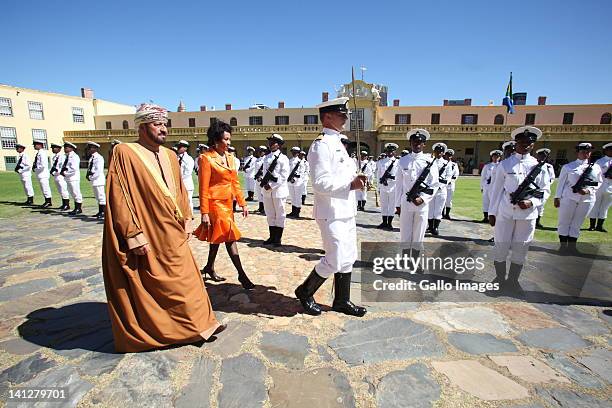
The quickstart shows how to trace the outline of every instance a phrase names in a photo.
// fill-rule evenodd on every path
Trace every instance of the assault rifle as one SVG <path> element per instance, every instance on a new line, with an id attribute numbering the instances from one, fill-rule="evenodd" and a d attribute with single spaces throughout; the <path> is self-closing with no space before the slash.
<path id="1" fill-rule="evenodd" d="M 278 178 L 274 176 L 272 172 L 273 172 L 277 164 L 278 159 L 280 155 L 279 153 L 273 160 L 267 170 L 260 183 L 260 187 L 262 187 L 262 188 L 266 185 L 271 181 L 275 182 L 278 181 Z M 263 167 L 262 165 L 262 169 L 263 171 Z"/>
<path id="2" fill-rule="evenodd" d="M 264 168 L 263 162 L 262 164 L 254 176 L 255 181 L 256 180 L 258 180 L 262 177 L 263 173 L 263 166 Z"/>
<path id="3" fill-rule="evenodd" d="M 539 198 L 543 198 L 544 193 L 539 186 L 535 184 L 535 180 L 541 171 L 542 168 L 546 163 L 548 157 L 548 153 L 544 159 L 539 162 L 536 166 L 534 166 L 528 175 L 513 193 L 510 193 L 510 201 L 514 206 L 519 202 L 531 197 Z M 532 185 L 535 187 L 534 189 Z"/>
<path id="4" fill-rule="evenodd" d="M 445 170 L 448 165 L 448 162 L 442 166 L 442 167 L 439 172 L 439 181 L 440 183 L 445 185 L 449 183 L 448 182 L 447 179 L 443 178 L 442 175 L 444 174 Z"/>
<path id="5" fill-rule="evenodd" d="M 295 181 L 295 178 L 300 178 L 300 175 L 296 174 L 301 162 L 302 161 L 298 160 L 291 172 L 287 180 L 292 183 L 296 182 Z"/>
<path id="6" fill-rule="evenodd" d="M 18 173 L 23 167 L 21 164 L 22 162 L 23 156 L 20 156 L 19 160 L 18 161 L 14 170 L 14 171 Z"/>
<path id="7" fill-rule="evenodd" d="M 379 182 L 383 185 L 388 186 L 388 179 L 394 180 L 395 178 L 396 177 L 391 175 L 391 171 L 393 167 L 396 160 L 394 159 L 388 167 L 383 175 L 379 180 Z"/>
<path id="8" fill-rule="evenodd" d="M 245 173 L 250 166 L 253 159 L 252 157 L 252 155 L 247 163 L 246 162 L 243 168 L 243 170 Z"/>
<path id="9" fill-rule="evenodd" d="M 430 160 L 417 179 L 414 183 L 411 189 L 406 193 L 406 197 L 408 202 L 412 202 L 423 192 L 430 195 L 433 194 L 433 189 L 426 184 L 424 182 L 430 172 L 430 169 L 434 162 L 434 160 Z"/>
<path id="10" fill-rule="evenodd" d="M 576 183 L 572 188 L 573 193 L 577 193 L 581 190 L 588 186 L 597 186 L 599 182 L 593 181 L 590 177 L 594 163 L 595 162 L 590 162 L 581 175 Z"/>

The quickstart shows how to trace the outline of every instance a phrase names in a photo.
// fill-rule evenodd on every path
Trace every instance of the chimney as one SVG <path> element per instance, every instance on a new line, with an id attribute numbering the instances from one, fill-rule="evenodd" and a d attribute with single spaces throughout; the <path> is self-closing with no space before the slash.
<path id="1" fill-rule="evenodd" d="M 538 99 L 538 105 L 546 105 L 546 103 L 547 97 L 545 96 L 539 96 Z"/>
<path id="2" fill-rule="evenodd" d="M 232 105 L 230 104 L 225 104 L 225 110 L 232 110 Z"/>
<path id="3" fill-rule="evenodd" d="M 207 110 L 207 109 L 206 105 L 201 105 L 200 107 L 200 111 L 202 112 L 206 112 Z"/>
<path id="4" fill-rule="evenodd" d="M 285 102 L 283 101 L 279 101 L 278 104 L 278 109 L 284 109 L 285 107 Z"/>
<path id="5" fill-rule="evenodd" d="M 393 106 L 400 106 L 400 100 L 398 99 L 394 99 L 393 102 Z"/>
<path id="6" fill-rule="evenodd" d="M 472 103 L 472 99 L 470 98 L 466 98 L 468 99 L 464 99 L 464 106 L 471 106 Z"/>
<path id="7" fill-rule="evenodd" d="M 322 102 L 327 102 L 329 99 L 329 93 L 327 92 L 322 92 Z"/>
<path id="8" fill-rule="evenodd" d="M 81 88 L 81 97 L 83 98 L 94 99 L 94 92 L 92 89 L 88 88 Z"/>
<path id="9" fill-rule="evenodd" d="M 449 100 L 445 99 L 443 101 L 443 106 L 449 106 Z"/>

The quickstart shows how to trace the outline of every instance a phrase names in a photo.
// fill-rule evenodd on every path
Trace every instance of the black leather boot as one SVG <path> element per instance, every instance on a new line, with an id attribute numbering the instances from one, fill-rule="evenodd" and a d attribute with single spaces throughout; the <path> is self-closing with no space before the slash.
<path id="1" fill-rule="evenodd" d="M 275 247 L 279 247 L 283 245 L 282 244 L 281 242 L 284 229 L 283 227 L 274 227 L 275 231 L 274 240 L 271 244 Z"/>
<path id="2" fill-rule="evenodd" d="M 508 279 L 506 281 L 504 285 L 504 290 L 511 294 L 522 296 L 524 292 L 518 280 L 522 270 L 523 266 L 519 264 L 511 263 L 508 275 Z"/>
<path id="3" fill-rule="evenodd" d="M 300 301 L 304 309 L 305 313 L 312 315 L 321 315 L 321 308 L 314 300 L 313 296 L 320 287 L 325 281 L 326 279 L 317 274 L 316 270 L 314 268 L 306 279 L 294 292 L 296 296 Z"/>
<path id="4" fill-rule="evenodd" d="M 450 220 L 451 220 L 450 214 L 451 208 L 452 207 L 445 207 L 445 219 Z"/>
<path id="5" fill-rule="evenodd" d="M 480 222 L 484 223 L 488 223 L 489 221 L 488 216 L 488 212 L 483 212 L 483 220 Z"/>
<path id="6" fill-rule="evenodd" d="M 432 219 L 428 219 L 428 228 L 427 226 L 426 232 L 427 232 L 431 233 L 433 230 L 433 221 Z"/>
<path id="7" fill-rule="evenodd" d="M 28 196 L 26 202 L 23 203 L 23 205 L 33 205 L 34 203 L 34 197 L 32 196 Z"/>
<path id="8" fill-rule="evenodd" d="M 70 200 L 68 199 L 62 199 L 62 204 L 59 208 L 58 206 L 58 210 L 63 211 L 69 210 L 70 208 Z"/>
<path id="9" fill-rule="evenodd" d="M 296 213 L 295 217 L 299 219 L 300 217 L 301 207 L 296 207 Z"/>
<path id="10" fill-rule="evenodd" d="M 594 231 L 596 227 L 596 221 L 598 221 L 594 218 L 590 218 L 590 224 L 588 230 L 589 231 Z"/>
<path id="11" fill-rule="evenodd" d="M 99 205 L 99 209 L 98 213 L 94 215 L 95 218 L 100 219 L 104 219 L 105 213 L 105 209 L 106 205 Z"/>
<path id="12" fill-rule="evenodd" d="M 307 195 L 302 195 L 301 197 L 302 205 L 303 205 L 305 204 L 306 196 Z"/>
<path id="13" fill-rule="evenodd" d="M 607 230 L 604 229 L 603 226 L 605 219 L 597 219 L 597 227 L 596 225 L 595 231 L 597 231 L 607 233 Z"/>
<path id="14" fill-rule="evenodd" d="M 561 252 L 567 249 L 568 243 L 568 237 L 566 236 L 559 235 L 560 246 L 559 251 Z"/>
<path id="15" fill-rule="evenodd" d="M 363 307 L 354 305 L 350 300 L 350 286 L 352 273 L 334 273 L 334 299 L 331 310 L 353 316 L 361 317 L 365 315 L 367 310 Z"/>
<path id="16" fill-rule="evenodd" d="M 275 227 L 271 226 L 269 226 L 269 238 L 263 242 L 264 245 L 268 245 L 272 244 L 275 240 Z"/>
<path id="17" fill-rule="evenodd" d="M 265 210 L 263 202 L 259 202 L 258 211 L 261 215 L 265 215 Z"/>
<path id="18" fill-rule="evenodd" d="M 387 222 L 386 229 L 391 230 L 393 230 L 393 226 L 392 223 L 394 216 L 388 216 L 387 218 Z"/>
<path id="19" fill-rule="evenodd" d="M 439 232 L 438 228 L 441 221 L 442 220 L 437 219 L 433 219 L 432 222 L 432 229 L 431 231 L 432 235 L 437 236 L 439 236 Z"/>
<path id="20" fill-rule="evenodd" d="M 41 205 L 41 208 L 47 208 L 52 206 L 52 199 L 50 198 L 46 198 L 45 196 L 45 200 L 44 204 Z"/>
<path id="21" fill-rule="evenodd" d="M 423 274 L 424 272 L 422 261 L 418 260 L 420 259 L 420 251 L 412 248 L 412 252 L 411 257 L 414 261 L 414 265 L 416 266 L 414 274 Z"/>
<path id="22" fill-rule="evenodd" d="M 252 191 L 248 191 L 248 195 L 246 199 L 244 200 L 247 201 L 254 201 L 254 192 Z"/>
<path id="23" fill-rule="evenodd" d="M 82 207 L 81 209 L 82 203 L 79 203 L 75 202 L 75 207 L 70 213 L 69 211 L 69 215 L 75 215 L 82 214 Z"/>
<path id="24" fill-rule="evenodd" d="M 494 260 L 494 265 L 495 269 L 496 277 L 491 283 L 497 283 L 499 284 L 499 288 L 502 289 L 503 285 L 505 284 L 506 278 L 506 262 L 495 262 Z"/>
<path id="25" fill-rule="evenodd" d="M 387 225 L 387 216 L 382 216 L 383 221 L 381 221 L 383 222 L 376 227 L 380 229 L 385 229 Z"/>

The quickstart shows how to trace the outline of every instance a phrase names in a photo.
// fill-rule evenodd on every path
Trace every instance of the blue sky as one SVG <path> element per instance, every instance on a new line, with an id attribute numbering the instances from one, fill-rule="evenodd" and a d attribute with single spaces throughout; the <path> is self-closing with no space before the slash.
<path id="1" fill-rule="evenodd" d="M 473 98 L 473 104 L 501 103 L 510 71 L 514 72 L 514 92 L 528 91 L 528 103 L 536 103 L 538 95 L 547 95 L 549 104 L 612 102 L 612 32 L 610 20 L 612 1 L 460 1 L 354 1 L 345 3 L 326 1 L 173 1 L 124 2 L 112 1 L 21 1 L 5 3 L 0 19 L 4 36 L 0 69 L 0 83 L 75 95 L 82 86 L 93 88 L 98 98 L 131 104 L 152 100 L 174 110 L 181 98 L 190 110 L 198 110 L 201 104 L 223 109 L 225 103 L 232 103 L 234 108 L 244 108 L 256 102 L 274 106 L 283 99 L 288 107 L 312 106 L 320 101 L 322 91 L 334 92 L 334 86 L 349 81 L 351 67 L 367 66 L 365 81 L 387 84 L 390 99 L 399 98 L 402 105 L 440 105 L 443 99 Z"/>

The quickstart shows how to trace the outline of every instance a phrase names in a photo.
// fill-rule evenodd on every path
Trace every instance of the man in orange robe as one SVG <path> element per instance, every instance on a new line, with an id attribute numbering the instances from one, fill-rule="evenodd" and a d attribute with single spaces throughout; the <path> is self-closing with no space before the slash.
<path id="1" fill-rule="evenodd" d="M 104 228 L 102 255 L 103 273 L 115 346 L 117 352 L 135 352 L 207 339 L 224 328 L 216 319 L 199 271 L 188 242 L 190 230 L 186 224 L 192 217 L 187 192 L 182 182 L 180 169 L 174 153 L 163 146 L 167 133 L 167 110 L 153 104 L 142 104 L 135 114 L 135 123 L 139 136 L 137 143 L 122 143 L 114 148 L 107 179 L 107 210 Z"/>

